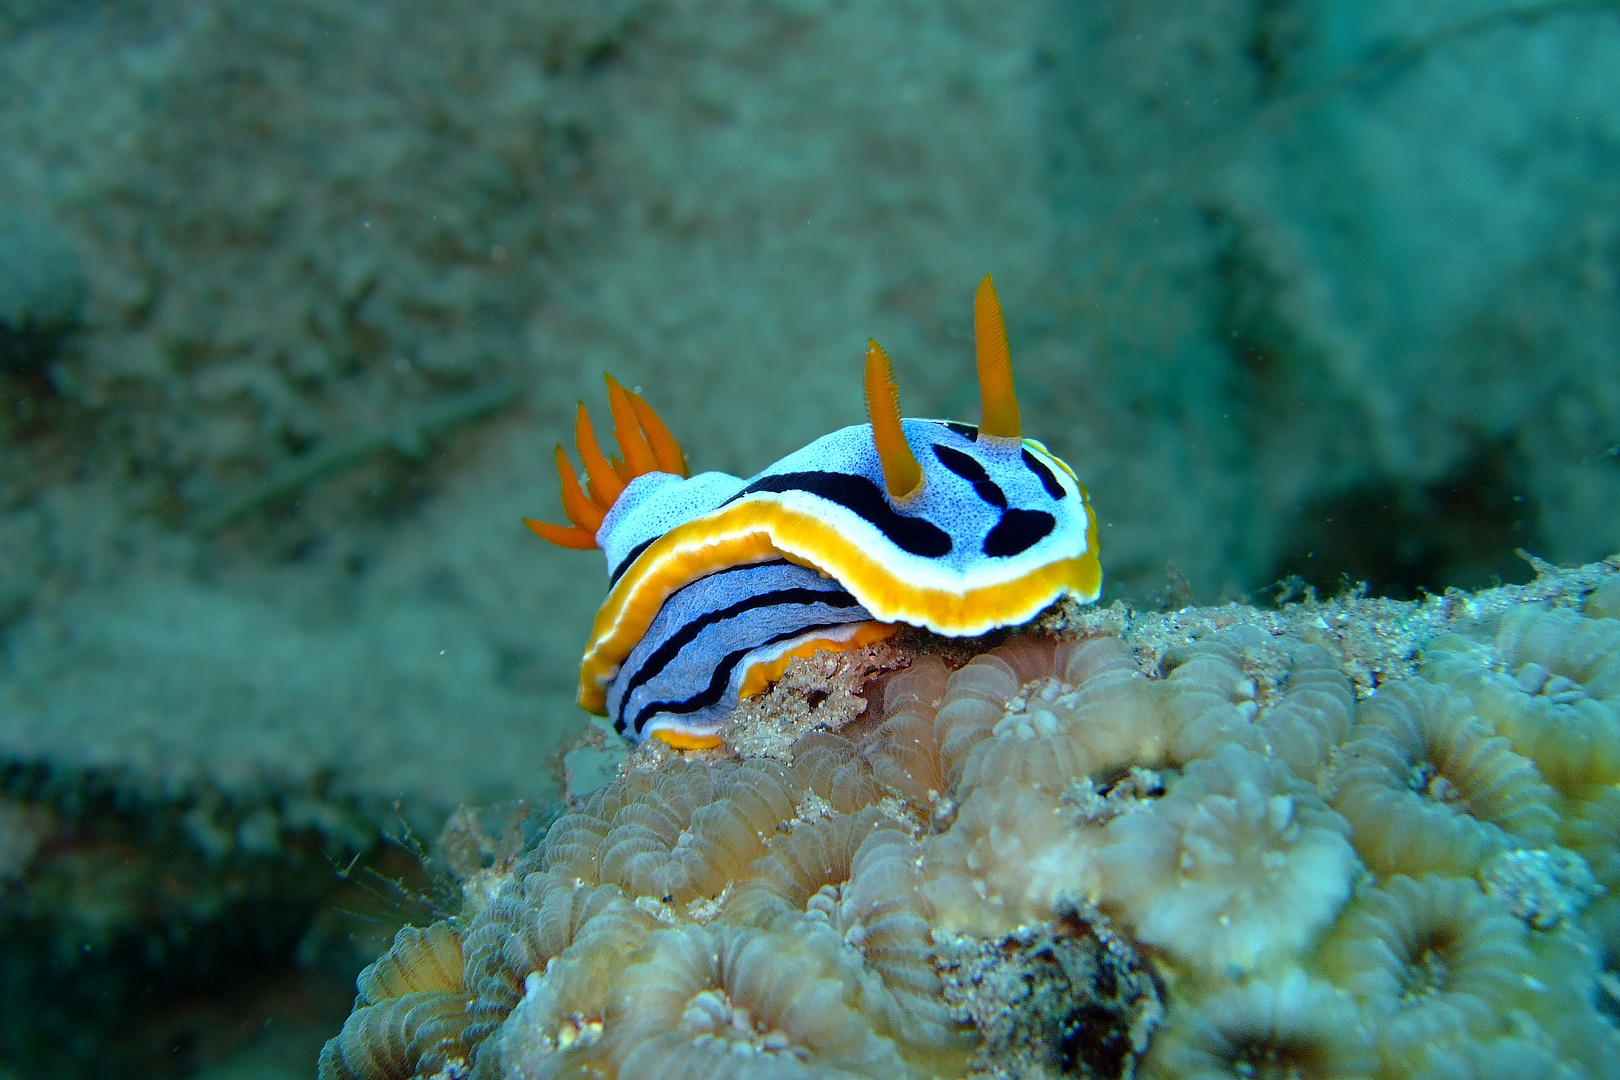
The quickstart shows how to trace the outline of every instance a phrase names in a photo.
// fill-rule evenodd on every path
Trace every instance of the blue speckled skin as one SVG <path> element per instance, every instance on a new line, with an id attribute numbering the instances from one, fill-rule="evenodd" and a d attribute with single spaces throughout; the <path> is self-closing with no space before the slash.
<path id="1" fill-rule="evenodd" d="M 872 616 L 836 583 L 814 571 L 784 561 L 730 569 L 694 581 L 670 597 L 612 682 L 607 695 L 608 714 L 621 732 L 638 740 L 659 727 L 673 727 L 687 733 L 714 732 L 738 703 L 740 683 L 753 663 L 771 658 L 787 643 L 818 630 L 868 621 Z"/>

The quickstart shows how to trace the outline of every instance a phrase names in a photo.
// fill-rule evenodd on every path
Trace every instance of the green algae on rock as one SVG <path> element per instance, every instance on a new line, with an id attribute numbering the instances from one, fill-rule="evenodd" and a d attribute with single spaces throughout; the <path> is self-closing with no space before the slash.
<path id="1" fill-rule="evenodd" d="M 864 692 L 868 708 L 835 731 L 803 729 L 808 661 L 749 711 L 753 726 L 791 717 L 792 738 L 754 738 L 755 757 L 647 746 L 629 755 L 612 783 L 576 803 L 455 917 L 407 935 L 361 981 L 361 1003 L 322 1059 L 322 1080 L 392 1077 L 1060 1077 L 1416 1077 L 1620 1075 L 1613 974 L 1620 924 L 1613 902 L 1620 799 L 1607 750 L 1620 742 L 1619 623 L 1603 614 L 1620 576 L 1620 560 L 1562 572 L 1540 563 L 1534 583 L 1404 603 L 1353 598 L 1265 611 L 1235 605 L 1158 614 L 1072 608 L 1050 613 L 1031 631 L 964 660 L 962 646 L 917 636 L 872 648 L 863 675 L 823 667 L 828 687 Z M 432 988 L 390 977 L 431 939 L 463 962 L 434 968 Z"/>

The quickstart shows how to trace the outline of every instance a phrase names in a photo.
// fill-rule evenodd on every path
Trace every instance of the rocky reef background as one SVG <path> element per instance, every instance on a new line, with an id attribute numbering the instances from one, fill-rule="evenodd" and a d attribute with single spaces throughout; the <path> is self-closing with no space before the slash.
<path id="1" fill-rule="evenodd" d="M 348 1005 L 351 978 L 435 886 L 385 834 L 432 837 L 458 804 L 552 803 L 583 720 L 571 703 L 578 646 L 602 589 L 590 558 L 546 549 L 515 524 L 520 514 L 556 511 L 548 452 L 605 368 L 647 394 L 700 466 L 744 474 L 861 414 L 856 364 L 869 334 L 895 357 L 908 414 L 972 416 L 969 292 L 991 270 L 1006 304 L 1027 428 L 1076 466 L 1100 510 L 1108 599 L 1146 609 L 1365 581 L 1379 597 L 1527 579 L 1514 547 L 1573 564 L 1620 547 L 1620 153 L 1620 11 L 1604 2 L 1233 0 L 1130 3 L 485 3 L 192 0 L 15 0 L 0 7 L 0 854 L 0 1067 L 25 1075 L 187 1075 L 210 1069 L 305 1075 Z M 364 867 L 407 880 L 402 895 L 364 891 Z"/>

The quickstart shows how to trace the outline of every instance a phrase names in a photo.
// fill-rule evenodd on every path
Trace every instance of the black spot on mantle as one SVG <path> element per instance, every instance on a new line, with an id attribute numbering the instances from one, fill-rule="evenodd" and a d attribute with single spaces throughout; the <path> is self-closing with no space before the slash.
<path id="1" fill-rule="evenodd" d="M 969 455 L 944 445 L 934 444 L 932 448 L 936 457 L 944 467 L 953 473 L 971 482 L 978 497 L 990 505 L 1005 510 L 1008 504 L 1006 497 L 1001 488 L 992 481 L 981 462 Z"/>
<path id="2" fill-rule="evenodd" d="M 1004 512 L 1002 518 L 990 531 L 983 542 L 983 552 L 990 557 L 1009 557 L 1017 555 L 1033 547 L 1052 532 L 1056 524 L 1054 516 L 1046 512 L 1020 509 L 1012 509 Z"/>
<path id="3" fill-rule="evenodd" d="M 1047 493 L 1055 500 L 1061 500 L 1067 493 L 1051 470 L 1026 447 L 1021 452 L 1023 461 L 1026 467 L 1039 478 Z"/>

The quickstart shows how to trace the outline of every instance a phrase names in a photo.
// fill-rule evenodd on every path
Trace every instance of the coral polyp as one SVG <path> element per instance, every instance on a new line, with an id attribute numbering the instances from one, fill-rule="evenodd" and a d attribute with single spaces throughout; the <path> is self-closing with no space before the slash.
<path id="1" fill-rule="evenodd" d="M 1258 980 L 1223 989 L 1189 1004 L 1159 1038 L 1147 1063 L 1146 1074 L 1153 1077 L 1206 1080 L 1247 1077 L 1272 1077 L 1305 1080 L 1350 1080 L 1374 1075 L 1378 1062 L 1361 1016 L 1347 996 L 1330 985 L 1292 970 L 1276 981 Z"/>
<path id="2" fill-rule="evenodd" d="M 1336 806 L 1356 824 L 1361 854 L 1371 867 L 1387 874 L 1438 871 L 1465 875 L 1477 873 L 1488 856 L 1520 846 L 1550 844 L 1557 821 L 1554 792 L 1530 760 L 1520 755 L 1477 714 L 1470 698 L 1419 678 L 1390 685 L 1363 705 L 1358 723 L 1341 749 L 1331 779 Z"/>
<path id="3" fill-rule="evenodd" d="M 322 1078 L 913 1077 L 1549 1077 L 1578 1080 L 1620 1075 L 1613 957 L 1620 955 L 1619 865 L 1620 801 L 1605 753 L 1617 624 L 1553 578 L 1537 587 L 1552 607 L 1518 604 L 1512 588 L 1466 604 L 1407 605 L 1403 631 L 1356 637 L 1359 601 L 1265 614 L 1234 608 L 1160 616 L 1068 609 L 990 648 L 906 636 L 844 653 L 819 669 L 804 659 L 746 715 L 793 734 L 747 733 L 771 753 L 675 752 L 654 740 L 633 752 L 610 784 L 575 802 L 457 918 L 405 934 L 363 978 L 356 1012 L 322 1057 Z M 867 711 L 833 731 L 804 725 L 808 694 L 864 698 Z M 1403 642 L 1397 651 L 1366 650 L 1367 640 Z"/>
<path id="4" fill-rule="evenodd" d="M 340 1035 L 325 1046 L 319 1062 L 320 1075 L 338 1080 L 371 1080 L 382 1077 L 404 1080 L 464 1064 L 469 1052 L 465 1035 L 469 1022 L 464 984 L 462 935 L 447 923 L 439 923 L 422 930 L 406 926 L 397 935 L 390 952 L 362 972 L 358 980 L 357 1006 Z"/>
<path id="5" fill-rule="evenodd" d="M 1420 881 L 1398 875 L 1360 894 L 1318 953 L 1317 967 L 1354 996 L 1377 1022 L 1380 1040 L 1390 1055 L 1409 1060 L 1426 1047 L 1460 1043 L 1475 1038 L 1509 1034 L 1509 1019 L 1530 994 L 1524 976 L 1533 968 L 1526 925 L 1489 899 L 1474 881 L 1428 875 Z"/>
<path id="6" fill-rule="evenodd" d="M 1348 840 L 1350 825 L 1281 763 L 1237 746 L 1227 746 L 1214 760 L 1192 762 L 1164 798 L 1109 822 L 1102 851 L 1104 907 L 1134 927 L 1139 939 L 1199 968 L 1241 976 L 1266 963 L 1297 955 L 1332 921 L 1347 899 L 1359 864 Z"/>

